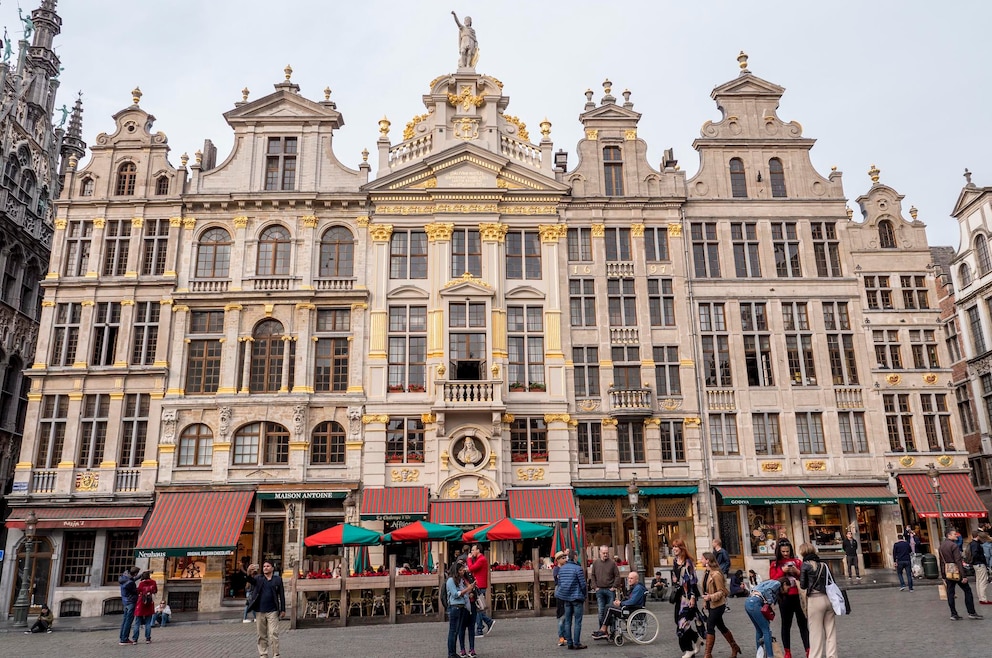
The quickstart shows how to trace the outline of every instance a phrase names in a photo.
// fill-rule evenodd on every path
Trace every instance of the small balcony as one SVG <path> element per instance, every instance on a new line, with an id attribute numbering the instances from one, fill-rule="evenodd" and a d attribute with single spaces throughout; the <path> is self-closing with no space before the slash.
<path id="1" fill-rule="evenodd" d="M 614 417 L 625 416 L 641 416 L 646 417 L 652 415 L 652 399 L 651 388 L 619 389 L 609 389 L 610 409 L 610 415 Z"/>
<path id="2" fill-rule="evenodd" d="M 477 409 L 481 407 L 490 409 L 503 408 L 501 389 L 503 381 L 499 380 L 478 381 L 462 380 L 444 380 L 436 382 L 437 399 L 433 408 L 438 409 Z"/>
<path id="3" fill-rule="evenodd" d="M 290 290 L 293 285 L 294 278 L 289 277 L 260 277 L 249 280 L 253 291 L 283 291 Z"/>
<path id="4" fill-rule="evenodd" d="M 133 492 L 139 490 L 141 469 L 117 469 L 115 477 L 115 492 Z"/>
<path id="5" fill-rule="evenodd" d="M 190 292 L 197 293 L 225 293 L 229 290 L 230 284 L 230 280 L 225 279 L 221 280 L 195 280 L 190 282 L 189 286 Z"/>
<path id="6" fill-rule="evenodd" d="M 634 276 L 635 269 L 633 261 L 610 261 L 606 263 L 606 271 L 608 277 L 630 277 Z"/>
<path id="7" fill-rule="evenodd" d="M 835 387 L 835 401 L 838 409 L 864 409 L 863 392 L 862 387 Z"/>
<path id="8" fill-rule="evenodd" d="M 610 341 L 612 345 L 640 345 L 639 332 L 637 327 L 610 327 Z"/>
<path id="9" fill-rule="evenodd" d="M 350 291 L 354 289 L 355 281 L 353 278 L 319 278 L 314 281 L 314 288 L 318 291 L 330 291 L 334 292 L 341 291 Z"/>
<path id="10" fill-rule="evenodd" d="M 50 493 L 55 491 L 58 471 L 53 469 L 48 470 L 34 470 L 31 475 L 31 493 Z"/>

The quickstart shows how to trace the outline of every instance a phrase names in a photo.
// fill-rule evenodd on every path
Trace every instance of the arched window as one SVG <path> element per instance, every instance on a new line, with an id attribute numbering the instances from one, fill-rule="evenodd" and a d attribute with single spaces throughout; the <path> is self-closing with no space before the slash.
<path id="1" fill-rule="evenodd" d="M 354 262 L 354 239 L 350 231 L 343 227 L 334 227 L 325 232 L 322 237 L 320 247 L 320 267 L 319 276 L 328 278 L 349 277 L 353 276 Z"/>
<path id="2" fill-rule="evenodd" d="M 962 289 L 968 286 L 972 283 L 972 275 L 971 270 L 967 263 L 963 263 L 959 268 L 959 273 L 960 285 Z"/>
<path id="3" fill-rule="evenodd" d="M 0 285 L 0 295 L 2 295 L 2 299 L 15 308 L 18 306 L 16 296 L 19 290 L 19 279 L 22 269 L 22 257 L 20 252 L 16 247 L 8 254 L 2 276 L 2 285 Z"/>
<path id="4" fill-rule="evenodd" d="M 156 180 L 156 185 L 155 190 L 156 195 L 167 195 L 169 191 L 169 178 L 165 175 L 160 175 Z"/>
<path id="5" fill-rule="evenodd" d="M 992 268 L 992 260 L 990 256 L 987 238 L 983 235 L 978 235 L 975 242 L 975 247 L 979 276 L 983 276 L 989 273 Z"/>
<path id="6" fill-rule="evenodd" d="M 47 186 L 43 186 L 38 196 L 37 207 L 37 214 L 41 217 L 45 217 L 50 200 L 49 189 Z"/>
<path id="7" fill-rule="evenodd" d="M 196 271 L 195 278 L 229 278 L 229 273 L 231 250 L 231 240 L 228 232 L 220 228 L 211 228 L 201 235 L 198 244 Z"/>
<path id="8" fill-rule="evenodd" d="M 250 392 L 257 393 L 274 393 L 279 391 L 281 386 L 284 356 L 283 325 L 275 320 L 265 320 L 257 325 L 253 333 L 253 342 L 249 343 L 251 351 Z"/>
<path id="9" fill-rule="evenodd" d="M 270 422 L 256 422 L 244 426 L 238 429 L 234 437 L 234 450 L 233 465 L 254 465 L 258 463 L 260 446 L 265 445 L 265 464 L 272 464 L 288 463 L 289 441 L 289 432 L 285 427 L 279 424 Z"/>
<path id="10" fill-rule="evenodd" d="M 262 276 L 283 276 L 289 274 L 291 246 L 291 238 L 287 229 L 281 226 L 273 226 L 266 229 L 261 235 L 258 245 L 258 255 L 256 273 Z"/>
<path id="11" fill-rule="evenodd" d="M 179 457 L 178 466 L 208 466 L 212 464 L 212 432 L 206 424 L 195 424 L 186 427 L 181 433 L 179 443 Z"/>
<path id="12" fill-rule="evenodd" d="M 238 465 L 253 465 L 258 463 L 259 448 L 262 429 L 262 423 L 253 423 L 239 428 L 234 435 L 233 456 L 233 464 Z"/>
<path id="13" fill-rule="evenodd" d="M 265 446 L 264 461 L 265 464 L 287 464 L 289 452 L 289 432 L 284 426 L 274 423 L 268 422 L 264 424 L 264 441 Z"/>
<path id="14" fill-rule="evenodd" d="M 136 177 L 136 165 L 131 162 L 125 162 L 119 168 L 117 174 L 117 180 L 115 190 L 115 195 L 134 195 L 135 191 Z"/>
<path id="15" fill-rule="evenodd" d="M 333 421 L 325 421 L 316 426 L 312 432 L 310 464 L 314 465 L 345 464 L 345 444 L 346 436 L 344 428 L 338 423 Z"/>
<path id="16" fill-rule="evenodd" d="M 23 363 L 16 357 L 11 357 L 5 369 L 0 368 L 2 375 L 0 379 L 0 416 L 4 419 L 0 427 L 7 429 L 15 429 L 14 421 L 18 416 L 19 391 L 21 386 Z M 3 354 L 0 350 L 0 361 L 3 361 Z"/>
<path id="17" fill-rule="evenodd" d="M 35 293 L 36 287 L 40 280 L 39 269 L 33 262 L 25 270 L 21 279 L 21 290 L 19 307 L 22 313 L 33 317 L 35 310 Z"/>
<path id="18" fill-rule="evenodd" d="M 8 158 L 4 168 L 4 185 L 12 190 L 16 189 L 20 170 L 20 163 L 15 153 L 11 153 Z"/>
<path id="19" fill-rule="evenodd" d="M 747 198 L 747 189 L 743 161 L 739 158 L 732 158 L 729 162 L 729 167 L 731 182 L 732 196 L 735 198 Z"/>
<path id="20" fill-rule="evenodd" d="M 769 160 L 769 171 L 771 186 L 772 197 L 786 197 L 786 189 L 783 165 L 779 158 L 773 158 Z"/>
<path id="21" fill-rule="evenodd" d="M 81 183 L 80 196 L 86 197 L 93 196 L 95 183 L 92 178 L 86 177 Z"/>
<path id="22" fill-rule="evenodd" d="M 36 179 L 34 173 L 29 170 L 24 170 L 21 175 L 18 190 L 18 197 L 23 203 L 28 204 L 32 198 L 36 184 Z"/>
<path id="23" fill-rule="evenodd" d="M 878 223 L 879 241 L 880 248 L 896 248 L 896 242 L 892 222 L 888 220 L 883 220 Z"/>

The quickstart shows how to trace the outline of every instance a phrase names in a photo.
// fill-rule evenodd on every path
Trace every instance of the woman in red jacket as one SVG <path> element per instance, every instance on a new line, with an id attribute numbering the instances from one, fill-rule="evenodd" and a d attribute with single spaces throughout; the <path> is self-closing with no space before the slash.
<path id="1" fill-rule="evenodd" d="M 151 626 L 155 611 L 155 595 L 158 591 L 156 582 L 150 576 L 150 571 L 144 571 L 139 576 L 139 582 L 137 583 L 138 599 L 135 609 L 135 623 L 133 629 L 132 643 L 137 643 L 141 627 L 145 625 L 145 643 L 151 643 Z"/>
<path id="2" fill-rule="evenodd" d="M 791 543 L 786 539 L 780 539 L 776 547 L 775 558 L 769 565 L 769 578 L 775 580 L 785 579 L 779 598 L 781 617 L 781 632 L 785 658 L 792 658 L 791 645 L 791 629 L 794 616 L 798 626 L 803 645 L 807 654 L 809 650 L 809 636 L 807 619 L 802 609 L 799 594 L 798 581 L 802 567 L 802 560 L 794 556 Z"/>

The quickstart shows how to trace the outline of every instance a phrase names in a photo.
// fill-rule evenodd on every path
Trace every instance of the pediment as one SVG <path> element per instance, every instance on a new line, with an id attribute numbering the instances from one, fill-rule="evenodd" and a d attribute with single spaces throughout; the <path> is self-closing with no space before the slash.
<path id="1" fill-rule="evenodd" d="M 643 116 L 639 113 L 615 104 L 607 103 L 585 112 L 580 115 L 580 120 L 583 121 L 590 119 L 613 119 L 638 121 Z"/>
<path id="2" fill-rule="evenodd" d="M 494 297 L 494 290 L 492 286 L 481 279 L 466 273 L 462 277 L 451 280 L 444 285 L 441 291 L 442 297 L 457 296 L 482 297 Z"/>
<path id="3" fill-rule="evenodd" d="M 225 119 L 233 126 L 240 123 L 262 121 L 268 119 L 280 121 L 303 119 L 332 122 L 337 128 L 344 124 L 341 114 L 335 110 L 332 103 L 317 103 L 288 90 L 280 90 L 261 98 L 244 104 L 224 114 Z"/>
<path id="4" fill-rule="evenodd" d="M 533 299 L 533 300 L 546 298 L 546 293 L 532 286 L 523 285 L 525 286 L 519 286 L 507 291 L 505 298 L 509 300 L 511 299 L 518 300 Z"/>
<path id="5" fill-rule="evenodd" d="M 424 300 L 429 299 L 429 294 L 427 291 L 412 285 L 405 285 L 390 291 L 388 296 L 390 300 Z"/>
<path id="6" fill-rule="evenodd" d="M 711 94 L 712 98 L 731 95 L 742 96 L 772 96 L 779 98 L 784 94 L 785 88 L 758 77 L 748 72 L 741 75 L 737 78 L 715 88 Z"/>
<path id="7" fill-rule="evenodd" d="M 970 187 L 965 187 L 961 192 L 956 202 L 953 210 L 951 214 L 956 217 L 961 213 L 977 199 L 989 192 L 991 188 L 980 188 L 972 186 Z"/>

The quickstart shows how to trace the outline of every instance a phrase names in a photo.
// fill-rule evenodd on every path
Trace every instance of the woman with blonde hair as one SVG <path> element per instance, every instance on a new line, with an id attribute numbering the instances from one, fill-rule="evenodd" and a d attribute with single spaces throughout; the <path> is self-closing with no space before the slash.
<path id="1" fill-rule="evenodd" d="M 830 600 L 826 593 L 827 579 L 831 575 L 828 566 L 820 559 L 813 544 L 805 543 L 798 548 L 803 561 L 799 583 L 800 587 L 807 592 L 807 613 L 810 649 L 809 658 L 837 658 L 838 654 L 836 633 L 835 614 Z"/>
<path id="2" fill-rule="evenodd" d="M 736 658 L 741 651 L 732 634 L 723 621 L 723 616 L 726 610 L 726 601 L 729 595 L 729 589 L 724 575 L 714 553 L 707 552 L 702 555 L 708 570 L 704 577 L 702 589 L 704 604 L 707 614 L 705 648 L 704 658 L 711 658 L 715 642 L 715 631 L 719 629 L 731 648 L 731 658 Z"/>
<path id="3" fill-rule="evenodd" d="M 675 602 L 675 609 L 674 613 L 679 646 L 684 652 L 682 658 L 692 658 L 698 651 L 697 642 L 701 642 L 700 635 L 695 628 L 695 624 L 699 623 L 699 612 L 696 606 L 700 595 L 693 559 L 683 539 L 675 539 L 672 543 L 672 552 L 674 559 L 672 574 L 672 586 L 680 591 Z"/>

